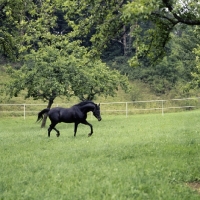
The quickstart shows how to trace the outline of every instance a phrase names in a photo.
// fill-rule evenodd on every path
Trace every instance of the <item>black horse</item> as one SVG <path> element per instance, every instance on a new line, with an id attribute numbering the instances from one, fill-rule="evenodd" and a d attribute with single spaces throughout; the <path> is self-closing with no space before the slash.
<path id="1" fill-rule="evenodd" d="M 48 137 L 50 137 L 50 134 L 53 128 L 57 133 L 57 137 L 61 136 L 60 135 L 60 133 L 55 127 L 57 124 L 62 122 L 69 123 L 74 123 L 74 136 L 76 136 L 77 128 L 79 123 L 81 123 L 90 126 L 91 130 L 91 132 L 87 135 L 90 136 L 93 134 L 93 129 L 92 125 L 88 122 L 86 120 L 88 111 L 92 111 L 94 116 L 99 120 L 97 121 L 101 121 L 100 108 L 100 104 L 98 105 L 90 101 L 84 101 L 80 103 L 75 105 L 70 108 L 66 108 L 56 107 L 51 109 L 51 110 L 47 108 L 38 113 L 38 117 L 37 121 L 43 119 L 43 114 L 47 113 L 48 116 L 51 122 L 51 123 L 48 129 Z"/>

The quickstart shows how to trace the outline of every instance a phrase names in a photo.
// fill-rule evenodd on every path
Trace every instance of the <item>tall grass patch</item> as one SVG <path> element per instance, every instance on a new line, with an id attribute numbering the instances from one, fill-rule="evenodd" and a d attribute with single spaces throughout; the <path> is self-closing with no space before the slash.
<path id="1" fill-rule="evenodd" d="M 57 128 L 60 130 L 61 136 L 57 138 L 56 133 L 52 131 L 50 139 L 47 136 L 47 128 L 41 129 L 39 125 L 35 123 L 36 118 L 28 117 L 25 121 L 21 118 L 1 118 L 0 123 L 0 153 L 1 157 L 0 180 L 0 199 L 101 199 L 164 199 L 168 200 L 173 199 L 199 199 L 200 197 L 198 193 L 187 186 L 187 182 L 200 181 L 200 125 L 199 123 L 200 111 L 192 111 L 165 115 L 157 114 L 125 116 L 112 116 L 102 115 L 103 120 L 99 122 L 88 116 L 88 120 L 93 124 L 94 130 L 93 136 L 88 138 L 87 135 L 90 131 L 88 126 L 81 125 L 78 129 L 76 138 L 73 137 L 73 124 L 58 124 Z"/>

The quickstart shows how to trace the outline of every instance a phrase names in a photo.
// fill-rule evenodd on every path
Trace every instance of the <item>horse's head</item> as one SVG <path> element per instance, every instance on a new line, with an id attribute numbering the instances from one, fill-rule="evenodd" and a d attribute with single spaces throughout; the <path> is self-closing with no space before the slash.
<path id="1" fill-rule="evenodd" d="M 95 104 L 95 107 L 93 111 L 93 115 L 99 120 L 97 121 L 101 121 L 102 120 L 100 112 L 100 103 L 99 105 Z"/>

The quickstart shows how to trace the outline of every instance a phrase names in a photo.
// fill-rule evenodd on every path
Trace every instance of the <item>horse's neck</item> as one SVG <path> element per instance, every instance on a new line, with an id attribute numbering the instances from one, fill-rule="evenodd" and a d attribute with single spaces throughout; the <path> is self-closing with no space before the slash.
<path id="1" fill-rule="evenodd" d="M 80 110 L 85 113 L 90 112 L 88 111 L 93 111 L 95 106 L 93 105 L 95 104 L 90 103 L 88 104 L 87 104 L 81 107 Z"/>

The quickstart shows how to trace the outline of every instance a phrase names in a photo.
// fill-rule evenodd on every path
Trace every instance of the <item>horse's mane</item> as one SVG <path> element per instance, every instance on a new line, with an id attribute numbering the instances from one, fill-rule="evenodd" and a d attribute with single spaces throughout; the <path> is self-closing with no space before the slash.
<path id="1" fill-rule="evenodd" d="M 79 106 L 77 107 L 83 106 L 89 103 L 96 104 L 94 102 L 87 100 L 88 101 L 83 101 L 79 103 L 74 105 L 75 106 Z"/>

